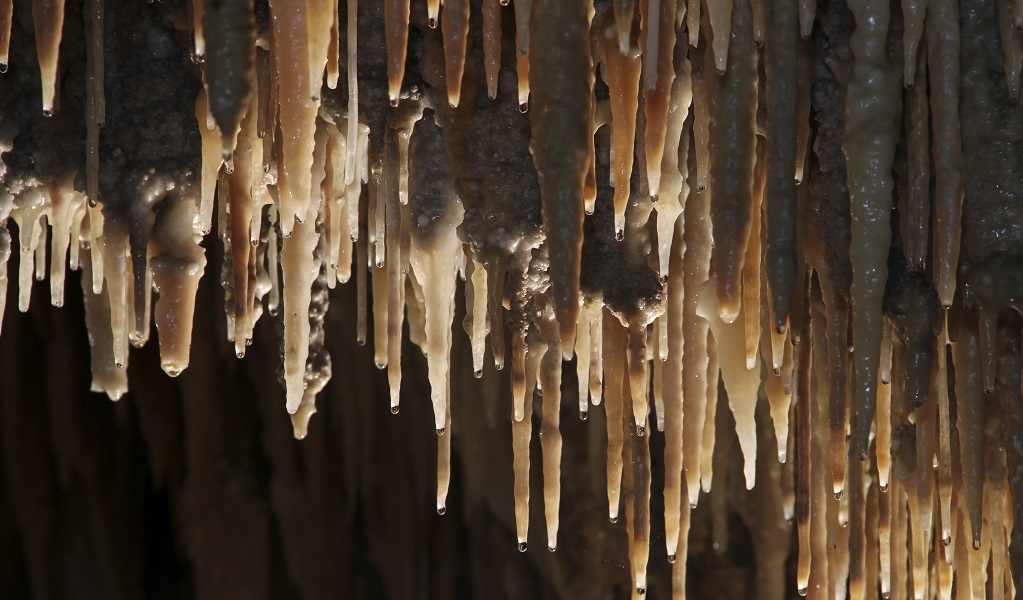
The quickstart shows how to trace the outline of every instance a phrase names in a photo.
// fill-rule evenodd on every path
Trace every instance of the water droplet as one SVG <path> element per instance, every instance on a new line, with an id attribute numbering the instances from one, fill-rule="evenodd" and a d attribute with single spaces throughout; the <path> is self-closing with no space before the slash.
<path id="1" fill-rule="evenodd" d="M 668 554 L 667 556 L 667 560 L 669 564 L 674 564 L 676 559 L 676 555 L 674 554 Z"/>
<path id="2" fill-rule="evenodd" d="M 399 98 L 395 97 L 391 97 L 389 101 L 391 107 L 397 108 L 399 105 Z"/>
<path id="3" fill-rule="evenodd" d="M 950 546 L 952 540 L 950 535 L 942 539 L 942 544 L 947 547 Z"/>
<path id="4" fill-rule="evenodd" d="M 887 483 L 884 483 L 879 486 L 880 492 L 884 493 L 888 491 L 889 487 Z"/>
<path id="5" fill-rule="evenodd" d="M 586 421 L 588 418 L 588 412 L 586 411 L 580 411 L 579 414 L 579 419 L 582 421 Z"/>
<path id="6" fill-rule="evenodd" d="M 611 516 L 609 519 L 612 524 L 616 524 L 618 521 L 618 516 Z"/>
<path id="7" fill-rule="evenodd" d="M 697 504 L 693 504 L 691 503 L 690 505 L 690 509 L 693 510 L 695 510 L 697 508 Z"/>
<path id="8" fill-rule="evenodd" d="M 236 353 L 237 358 L 241 359 L 244 358 L 245 354 L 244 350 L 238 350 Z"/>
<path id="9" fill-rule="evenodd" d="M 844 489 L 838 489 L 834 491 L 834 496 L 836 500 L 842 500 L 842 499 L 844 495 Z"/>
<path id="10" fill-rule="evenodd" d="M 528 102 L 523 102 L 519 104 L 519 109 L 520 113 L 524 113 L 523 114 L 528 112 L 529 106 Z"/>
<path id="11" fill-rule="evenodd" d="M 620 229 L 615 231 L 615 237 L 616 241 L 623 241 L 624 239 L 624 231 Z"/>
<path id="12" fill-rule="evenodd" d="M 548 546 L 548 550 L 552 553 L 556 551 L 557 547 L 555 546 Z"/>
<path id="13" fill-rule="evenodd" d="M 801 587 L 797 589 L 797 593 L 801 596 L 804 597 L 806 596 L 808 591 L 806 587 Z"/>
<path id="14" fill-rule="evenodd" d="M 508 6 L 509 4 L 509 0 L 500 0 L 500 4 L 503 6 Z"/>
<path id="15" fill-rule="evenodd" d="M 8 64 L 5 62 L 1 63 L 0 64 L 0 73 L 6 73 L 8 69 Z"/>
<path id="16" fill-rule="evenodd" d="M 981 541 L 978 537 L 973 540 L 973 549 L 976 550 L 980 550 L 981 546 Z"/>
<path id="17" fill-rule="evenodd" d="M 519 552 L 526 552 L 527 548 L 527 546 L 526 542 L 519 542 L 517 546 Z"/>
<path id="18" fill-rule="evenodd" d="M 117 361 L 115 361 L 114 366 L 119 369 L 119 368 L 123 368 L 123 364 L 121 362 Z"/>
<path id="19" fill-rule="evenodd" d="M 386 362 L 374 361 L 375 366 L 380 370 L 381 370 L 385 369 L 387 365 Z"/>
<path id="20" fill-rule="evenodd" d="M 167 375 L 173 378 L 178 377 L 182 372 L 182 370 L 176 367 L 170 366 L 164 366 L 164 370 Z"/>
<path id="21" fill-rule="evenodd" d="M 446 430 L 442 427 L 437 429 L 436 432 L 438 436 L 442 436 L 444 435 Z"/>
<path id="22" fill-rule="evenodd" d="M 429 28 L 433 29 L 437 27 L 437 22 L 436 18 L 432 17 L 428 17 L 428 24 Z"/>
<path id="23" fill-rule="evenodd" d="M 884 600 L 889 600 L 891 596 L 891 592 L 890 591 L 886 591 L 881 593 L 882 597 Z"/>
<path id="24" fill-rule="evenodd" d="M 479 370 L 475 370 L 473 374 L 476 379 L 478 379 L 482 378 L 482 375 L 483 373 L 481 369 Z"/>
<path id="25" fill-rule="evenodd" d="M 395 405 L 390 407 L 390 412 L 395 415 L 399 413 L 399 406 Z"/>
<path id="26" fill-rule="evenodd" d="M 440 506 L 438 507 L 437 508 L 437 514 L 441 516 L 445 515 L 446 513 L 446 506 Z"/>
<path id="27" fill-rule="evenodd" d="M 54 110 L 52 109 L 44 109 L 42 112 L 43 116 L 48 118 L 53 116 L 54 114 Z"/>
<path id="28" fill-rule="evenodd" d="M 638 437 L 643 437 L 645 434 L 645 426 L 641 425 L 637 425 L 637 433 Z"/>

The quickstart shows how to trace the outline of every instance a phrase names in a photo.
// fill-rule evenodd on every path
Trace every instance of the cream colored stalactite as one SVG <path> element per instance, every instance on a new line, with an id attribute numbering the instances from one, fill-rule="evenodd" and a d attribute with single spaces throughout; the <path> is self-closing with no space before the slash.
<path id="1" fill-rule="evenodd" d="M 675 561 L 680 541 L 680 530 L 683 517 L 682 512 L 688 508 L 688 498 L 684 498 L 683 460 L 684 456 L 684 415 L 683 406 L 685 334 L 685 310 L 684 261 L 685 245 L 683 240 L 684 222 L 678 221 L 675 227 L 675 236 L 670 257 L 667 284 L 666 314 L 659 318 L 667 323 L 667 359 L 663 364 L 662 382 L 664 434 L 664 512 L 666 552 L 670 563 Z M 685 553 L 681 562 L 685 562 Z"/>
<path id="2" fill-rule="evenodd" d="M 200 88 L 196 101 L 195 114 L 201 140 L 201 154 L 202 158 L 200 179 L 201 183 L 199 218 L 201 232 L 205 235 L 211 231 L 212 225 L 219 168 L 223 161 L 221 138 L 215 128 L 211 126 L 211 118 L 209 113 L 206 89 Z"/>
<path id="3" fill-rule="evenodd" d="M 701 473 L 703 466 L 703 437 L 707 417 L 712 421 L 714 408 L 709 405 L 712 392 L 709 388 L 709 379 L 705 374 L 709 371 L 708 322 L 697 315 L 698 300 L 697 289 L 709 277 L 711 244 L 710 220 L 708 212 L 710 192 L 697 189 L 689 197 L 685 210 L 683 277 L 684 298 L 683 317 L 683 373 L 689 374 L 683 380 L 683 463 L 690 506 L 696 506 L 701 488 Z M 692 180 L 694 169 L 689 169 Z"/>
<path id="4" fill-rule="evenodd" d="M 426 309 L 426 321 L 427 359 L 436 430 L 443 431 L 445 427 L 445 416 L 449 399 L 446 394 L 450 368 L 451 340 L 451 325 L 454 314 L 457 255 L 462 252 L 461 244 L 456 234 L 456 228 L 462 223 L 463 211 L 461 203 L 457 198 L 450 198 L 441 222 L 434 222 L 429 236 L 422 234 L 416 226 L 412 228 L 412 241 L 410 262 L 417 279 L 423 286 Z"/>
<path id="5" fill-rule="evenodd" d="M 398 105 L 404 73 L 407 51 L 409 30 L 410 0 L 385 0 L 384 5 L 384 12 L 387 50 L 388 92 L 390 103 L 394 106 Z"/>
<path id="6" fill-rule="evenodd" d="M 469 25 L 470 5 L 469 0 L 446 0 L 441 24 L 445 59 L 445 74 L 448 102 L 451 107 L 457 107 L 460 102 L 460 98 L 462 82 L 466 60 L 466 53 L 469 31 Z"/>
<path id="7" fill-rule="evenodd" d="M 405 308 L 406 273 L 402 269 L 402 244 L 398 243 L 402 218 L 408 219 L 407 214 L 403 215 L 403 208 L 399 201 L 398 184 L 398 155 L 394 139 L 385 142 L 383 183 L 386 214 L 386 234 L 389 242 L 386 246 L 386 260 L 385 264 L 388 287 L 387 323 L 386 329 L 389 340 L 388 347 L 388 374 L 390 405 L 390 410 L 394 413 L 398 412 L 401 384 L 401 355 Z M 446 375 L 445 381 L 439 384 L 431 380 L 431 388 L 441 384 L 447 390 Z M 434 348 L 430 347 L 427 354 L 429 356 Z M 450 324 L 454 314 L 446 322 Z M 445 407 L 441 417 L 447 413 Z M 442 422 L 439 428 L 446 427 Z M 439 313 L 436 318 L 443 318 Z M 454 299 L 454 289 L 451 295 Z"/>
<path id="8" fill-rule="evenodd" d="M 752 369 L 757 361 L 760 347 L 761 327 L 761 306 L 763 251 L 766 235 L 763 231 L 764 216 L 762 212 L 766 179 L 766 144 L 763 137 L 757 135 L 757 163 L 755 169 L 753 188 L 753 201 L 750 233 L 746 246 L 742 276 L 742 294 L 744 345 L 747 369 Z"/>
<path id="9" fill-rule="evenodd" d="M 330 36 L 327 49 L 326 76 L 326 83 L 329 89 L 336 89 L 340 74 L 340 25 L 339 0 L 331 0 L 332 5 L 331 14 L 331 21 Z"/>
<path id="10" fill-rule="evenodd" d="M 92 279 L 93 262 L 90 255 L 93 250 L 86 248 L 84 252 L 82 283 L 86 326 L 89 332 L 90 358 L 92 378 L 90 388 L 92 392 L 105 393 L 113 401 L 119 400 L 127 391 L 127 364 L 115 365 L 113 353 L 114 342 L 110 320 L 110 305 L 107 288 L 95 294 L 88 282 Z M 99 251 L 94 244 L 93 249 Z"/>
<path id="11" fill-rule="evenodd" d="M 489 331 L 489 324 L 487 320 L 487 282 L 488 274 L 482 263 L 472 257 L 466 284 L 467 295 L 466 304 L 471 320 L 466 319 L 470 329 L 469 334 L 472 354 L 474 377 L 478 378 L 482 377 L 486 337 Z"/>
<path id="12" fill-rule="evenodd" d="M 279 206 L 281 231 L 286 237 L 290 235 L 296 221 L 303 222 L 315 219 L 318 207 L 314 206 L 309 191 L 315 141 L 314 137 L 316 117 L 319 102 L 312 99 L 317 98 L 322 76 L 314 82 L 308 78 L 313 57 L 309 56 L 309 17 L 305 3 L 276 0 L 270 6 L 273 31 L 271 52 L 275 55 L 280 127 L 283 140 L 279 165 L 280 172 L 278 181 L 280 197 Z"/>
<path id="13" fill-rule="evenodd" d="M 588 318 L 590 326 L 590 354 L 588 382 L 589 382 L 589 395 L 591 403 L 595 406 L 600 404 L 602 399 L 603 373 L 603 319 L 602 315 L 603 305 L 602 300 L 588 300 L 585 305 L 585 309 L 588 313 Z"/>
<path id="14" fill-rule="evenodd" d="M 588 417 L 589 403 L 589 380 L 591 356 L 591 333 L 590 312 L 584 306 L 583 310 L 580 311 L 574 353 L 577 358 L 576 363 L 577 387 L 579 415 L 580 419 L 585 421 Z"/>
<path id="15" fill-rule="evenodd" d="M 533 395 L 536 387 L 536 376 L 542 356 L 546 350 L 546 346 L 542 340 L 532 339 L 528 345 L 525 358 L 526 364 L 524 369 L 526 378 L 524 385 L 530 401 L 524 404 L 526 413 L 520 420 L 513 414 L 511 420 L 513 451 L 514 495 L 514 509 L 518 547 L 519 552 L 526 552 L 529 523 L 529 485 L 530 445 L 532 430 Z"/>
<path id="16" fill-rule="evenodd" d="M 33 16 L 36 44 L 36 48 L 42 84 L 42 109 L 45 116 L 53 115 L 57 92 L 57 83 L 59 52 L 62 34 L 65 4 L 64 0 L 33 0 Z"/>
<path id="17" fill-rule="evenodd" d="M 559 327 L 552 306 L 543 296 L 537 295 L 534 299 L 537 311 L 541 311 L 538 319 L 534 320 L 547 347 L 538 367 L 539 388 L 544 391 L 542 398 L 542 417 L 539 435 L 541 444 L 543 464 L 543 481 L 544 507 L 548 549 L 554 551 L 557 547 L 557 538 L 560 520 L 562 436 L 560 430 L 562 355 Z"/>
<path id="18" fill-rule="evenodd" d="M 53 186 L 48 186 L 51 202 L 49 219 L 51 226 L 50 242 L 51 246 L 49 275 L 51 304 L 58 307 L 63 306 L 64 296 L 65 268 L 69 246 L 78 246 L 78 235 L 73 223 L 85 209 L 85 196 L 73 188 L 73 177 L 67 177 Z"/>
<path id="19" fill-rule="evenodd" d="M 246 346 L 251 340 L 253 324 L 252 316 L 254 296 L 254 286 L 250 289 L 249 263 L 251 254 L 257 251 L 251 243 L 253 218 L 253 197 L 258 189 L 253 187 L 253 170 L 261 171 L 261 156 L 259 163 L 253 164 L 254 140 L 261 149 L 255 136 L 255 104 L 251 101 L 241 124 L 241 129 L 233 157 L 234 168 L 226 177 L 228 190 L 230 221 L 228 236 L 232 256 L 234 303 L 235 343 L 235 354 L 240 357 L 244 356 Z"/>
<path id="20" fill-rule="evenodd" d="M 718 309 L 715 295 L 716 277 L 712 277 L 698 289 L 697 315 L 707 320 L 714 335 L 721 372 L 726 389 L 730 408 L 734 416 L 736 432 L 744 458 L 744 473 L 746 488 L 751 490 L 755 482 L 755 465 L 757 440 L 754 416 L 760 382 L 760 361 L 757 355 L 753 369 L 747 369 L 744 342 L 743 322 L 739 319 L 730 324 L 723 322 L 717 314 Z"/>
<path id="21" fill-rule="evenodd" d="M 660 170 L 661 176 L 656 202 L 654 206 L 657 213 L 657 244 L 659 277 L 663 281 L 667 280 L 669 273 L 669 259 L 675 234 L 675 224 L 679 216 L 683 212 L 689 191 L 683 171 L 687 169 L 691 130 L 691 123 L 687 118 L 692 100 L 692 94 L 689 61 L 685 60 L 682 65 L 681 76 L 675 79 L 672 85 L 667 117 L 666 144 L 669 151 L 664 153 Z"/>
<path id="22" fill-rule="evenodd" d="M 605 66 L 606 80 L 611 96 L 612 132 L 613 156 L 612 160 L 614 196 L 614 224 L 616 239 L 624 239 L 625 213 L 630 194 L 630 182 L 633 168 L 636 131 L 636 117 L 639 100 L 639 87 L 642 64 L 638 48 L 630 46 L 624 54 L 619 52 L 614 37 L 613 29 L 606 25 L 601 34 L 600 57 Z"/>
<path id="23" fill-rule="evenodd" d="M 852 230 L 851 254 L 852 270 L 852 322 L 853 362 L 856 384 L 854 396 L 855 429 L 853 436 L 855 455 L 862 457 L 867 455 L 870 427 L 876 408 L 877 381 L 883 320 L 881 308 L 887 277 L 887 260 L 891 237 L 890 223 L 893 185 L 891 169 L 898 137 L 897 117 L 898 93 L 896 82 L 889 72 L 886 44 L 888 32 L 889 6 L 880 0 L 855 0 L 849 4 L 857 25 L 850 42 L 854 57 L 853 70 L 846 98 L 846 124 L 843 146 L 847 162 Z"/>
<path id="24" fill-rule="evenodd" d="M 133 304 L 132 263 L 126 224 L 109 218 L 104 223 L 102 236 L 99 246 L 93 245 L 93 251 L 98 250 L 103 253 L 103 274 L 104 284 L 109 300 L 110 324 L 114 366 L 123 366 L 127 364 L 129 326 L 129 306 Z"/>
<path id="25" fill-rule="evenodd" d="M 34 271 L 36 263 L 35 255 L 45 232 L 45 222 L 50 212 L 50 202 L 49 191 L 45 186 L 36 185 L 15 193 L 13 208 L 10 213 L 10 218 L 18 225 L 19 267 L 18 287 L 19 293 L 18 307 L 20 312 L 27 312 L 29 306 L 34 279 Z"/>
<path id="26" fill-rule="evenodd" d="M 528 107 L 530 92 L 529 74 L 530 38 L 530 26 L 532 7 L 535 0 L 515 0 L 514 5 L 516 40 L 516 68 L 518 80 L 518 95 L 520 111 L 525 113 Z"/>
<path id="27" fill-rule="evenodd" d="M 167 209 L 160 212 L 154 224 L 148 247 L 149 261 L 154 285 L 159 292 L 155 311 L 156 323 L 159 335 L 161 366 L 168 375 L 175 378 L 188 366 L 194 313 L 196 292 L 206 264 L 205 251 L 201 245 L 202 233 L 196 228 L 197 200 L 194 190 L 190 196 L 166 199 Z"/>
<path id="28" fill-rule="evenodd" d="M 642 30 L 639 40 L 643 61 L 643 88 L 645 123 L 645 133 L 644 137 L 648 187 L 653 198 L 659 196 L 663 157 L 668 139 L 669 115 L 675 70 L 673 63 L 673 51 L 676 44 L 675 22 L 675 3 L 670 0 L 643 0 L 640 18 Z M 675 146 L 667 143 L 670 155 Z"/>
<path id="29" fill-rule="evenodd" d="M 314 252 L 319 239 L 314 218 L 295 224 L 292 235 L 284 238 L 281 259 L 283 278 L 284 322 L 284 376 L 287 394 L 287 410 L 293 415 L 299 408 L 304 396 L 306 361 L 308 357 L 310 328 L 309 311 L 314 273 Z"/>
<path id="30" fill-rule="evenodd" d="M 628 383 L 626 377 L 627 364 L 626 355 L 628 340 L 627 329 L 608 311 L 602 311 L 603 318 L 602 337 L 603 344 L 604 402 L 607 425 L 607 490 L 610 521 L 617 522 L 618 517 L 623 465 L 622 452 L 624 441 L 623 429 L 621 424 L 623 412 L 625 408 L 623 396 L 626 392 Z"/>
<path id="31" fill-rule="evenodd" d="M 615 37 L 617 41 L 618 51 L 623 55 L 628 54 L 632 39 L 633 28 L 635 16 L 637 0 L 612 0 L 612 9 L 614 20 L 615 30 Z"/>
<path id="32" fill-rule="evenodd" d="M 348 142 L 345 166 L 345 185 L 350 185 L 355 178 L 359 161 L 360 144 L 352 142 L 361 138 L 358 112 L 358 73 L 357 64 L 358 0 L 347 0 L 347 48 L 346 67 L 348 82 L 347 138 Z M 357 224 L 351 231 L 358 232 Z"/>

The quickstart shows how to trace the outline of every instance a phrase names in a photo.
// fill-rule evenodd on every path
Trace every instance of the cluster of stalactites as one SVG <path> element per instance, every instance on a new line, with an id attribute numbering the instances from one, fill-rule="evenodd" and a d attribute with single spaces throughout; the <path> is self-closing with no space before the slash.
<path id="1" fill-rule="evenodd" d="M 608 514 L 613 522 L 625 513 L 635 594 L 645 593 L 650 536 L 649 420 L 664 437 L 666 550 L 674 566 L 673 595 L 683 597 L 690 512 L 727 474 L 714 475 L 714 451 L 726 398 L 743 458 L 743 483 L 775 490 L 758 510 L 783 525 L 760 533 L 787 545 L 789 521 L 798 529 L 798 590 L 823 599 L 838 590 L 863 599 L 868 585 L 899 597 L 951 597 L 953 581 L 962 595 L 1011 596 L 1015 589 L 1005 567 L 1012 517 L 1000 420 L 980 392 L 994 390 L 994 310 L 962 311 L 952 339 L 945 316 L 955 293 L 963 191 L 958 116 L 958 21 L 954 1 L 905 2 L 905 74 L 887 68 L 888 4 L 875 0 L 849 2 L 855 21 L 843 145 L 851 193 L 852 289 L 838 289 L 819 239 L 806 235 L 810 100 L 808 36 L 815 16 L 813 0 L 772 5 L 762 0 L 619 0 L 598 13 L 587 0 L 516 0 L 513 8 L 483 0 L 483 50 L 487 90 L 495 98 L 501 63 L 501 20 L 515 16 L 519 105 L 531 111 L 533 161 L 540 176 L 550 285 L 518 301 L 525 316 L 511 334 L 511 376 L 516 521 L 519 549 L 526 550 L 534 392 L 543 389 L 540 429 L 548 547 L 557 548 L 561 445 L 558 427 L 563 360 L 575 359 L 580 419 L 602 402 L 606 416 Z M 365 342 L 372 317 L 376 365 L 387 369 L 392 413 L 400 408 L 401 336 L 407 315 L 411 338 L 426 354 L 438 442 L 437 511 L 444 512 L 449 478 L 451 329 L 458 280 L 462 279 L 474 373 L 482 375 L 486 336 L 492 335 L 499 369 L 503 363 L 507 258 L 490 261 L 457 235 L 464 209 L 451 184 L 418 189 L 416 154 L 443 151 L 435 125 L 418 132 L 426 98 L 401 93 L 410 15 L 409 0 L 385 3 L 390 114 L 381 156 L 369 157 L 369 130 L 358 117 L 356 1 L 271 2 L 269 38 L 257 40 L 251 3 L 224 2 L 214 12 L 191 0 L 195 58 L 203 65 L 204 85 L 194 108 L 203 148 L 201 181 L 182 188 L 155 175 L 143 189 L 132 222 L 106 217 L 98 197 L 98 143 L 103 114 L 103 2 L 88 2 L 87 193 L 74 189 L 73 182 L 7 182 L 0 218 L 19 226 L 18 307 L 27 311 L 32 285 L 49 271 L 52 304 L 62 304 L 65 262 L 82 269 L 95 389 L 116 400 L 127 390 L 128 343 L 143 345 L 155 317 L 164 370 L 175 377 L 187 366 L 195 293 L 206 262 L 200 242 L 216 222 L 223 245 L 228 334 L 241 358 L 264 309 L 284 320 L 283 375 L 296 436 L 302 437 L 330 371 L 322 332 L 327 289 L 356 277 L 359 342 Z M 599 293 L 579 293 L 583 223 L 596 201 L 594 133 L 609 124 L 615 238 L 640 252 L 646 247 L 663 288 L 659 300 L 627 313 L 609 311 Z M 930 81 L 909 93 L 911 188 L 900 233 L 907 264 L 934 274 L 904 314 L 882 315 L 887 277 L 899 82 Z M 442 27 L 447 102 L 458 106 L 466 60 L 470 2 L 429 2 L 430 27 Z M 63 2 L 36 2 L 44 112 L 52 109 Z M 320 109 L 318 80 L 334 88 L 346 59 L 350 110 L 338 121 Z M 636 155 L 655 213 L 648 223 L 626 222 Z M 1020 37 L 1012 27 L 1002 29 L 1010 94 L 1018 95 Z M 10 235 L 0 227 L 0 314 L 5 300 Z M 133 265 L 128 230 L 145 231 L 144 266 Z M 6 64 L 11 2 L 0 13 L 0 59 Z M 758 444 L 776 452 L 780 467 L 758 473 Z M 757 554 L 758 570 L 782 572 L 771 545 Z M 609 89 L 610 101 L 598 107 L 593 86 L 598 75 Z M 339 8 L 347 11 L 347 50 L 339 46 Z M 757 403 L 766 403 L 772 427 L 757 426 Z M 766 101 L 766 120 L 757 123 L 758 95 Z M 783 584 L 760 592 L 781 597 Z M 412 219 L 423 203 L 431 217 Z"/>

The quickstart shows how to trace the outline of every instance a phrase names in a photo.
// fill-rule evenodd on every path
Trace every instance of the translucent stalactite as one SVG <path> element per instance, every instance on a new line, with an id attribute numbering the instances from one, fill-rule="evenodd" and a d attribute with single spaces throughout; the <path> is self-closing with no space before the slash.
<path id="1" fill-rule="evenodd" d="M 720 319 L 714 291 L 716 284 L 715 276 L 697 290 L 698 297 L 697 314 L 707 320 L 714 335 L 721 372 L 727 393 L 729 404 L 735 419 L 736 432 L 744 458 L 744 475 L 747 489 L 752 489 L 755 481 L 755 464 L 757 440 L 754 415 L 760 381 L 760 363 L 757 355 L 753 370 L 747 368 L 744 341 L 743 322 L 739 320 L 729 324 Z"/>
<path id="2" fill-rule="evenodd" d="M 532 431 L 533 396 L 536 385 L 536 377 L 539 364 L 546 349 L 534 327 L 531 331 L 534 337 L 526 352 L 526 380 L 524 384 L 529 401 L 524 404 L 526 413 L 520 420 L 513 414 L 511 419 L 513 452 L 514 490 L 514 510 L 519 552 L 526 552 L 529 523 L 529 485 L 530 443 Z"/>
<path id="3" fill-rule="evenodd" d="M 576 358 L 577 389 L 579 416 L 583 420 L 588 419 L 589 403 L 589 376 L 591 356 L 591 334 L 590 311 L 584 307 L 580 312 L 578 327 L 576 334 L 574 354 Z"/>
<path id="4" fill-rule="evenodd" d="M 483 12 L 483 39 L 484 61 L 487 82 L 488 98 L 496 99 L 501 61 L 502 29 L 501 16 L 501 4 L 499 0 L 484 0 L 482 6 Z"/>
<path id="5" fill-rule="evenodd" d="M 59 51 L 62 35 L 65 4 L 64 0 L 33 0 L 32 9 L 36 43 L 36 49 L 42 84 L 42 111 L 45 116 L 50 116 L 54 113 L 57 102 L 57 83 Z"/>
<path id="6" fill-rule="evenodd" d="M 720 377 L 718 357 L 715 339 L 708 331 L 707 344 L 707 385 L 706 408 L 701 442 L 700 459 L 700 481 L 701 489 L 706 493 L 711 491 L 714 473 L 714 465 L 713 460 L 716 437 L 716 427 L 717 413 L 720 408 L 718 404 Z"/>
<path id="7" fill-rule="evenodd" d="M 711 43 L 716 71 L 720 74 L 725 73 L 729 65 L 729 49 L 732 36 L 732 13 L 734 9 L 734 4 L 739 3 L 732 0 L 709 0 L 706 2 L 708 18 L 712 35 Z M 752 21 L 748 32 L 750 36 L 749 42 L 752 43 Z M 746 3 L 747 10 L 750 4 Z M 745 35 L 745 32 L 737 35 Z"/>
<path id="8" fill-rule="evenodd" d="M 652 196 L 659 197 L 662 165 L 668 130 L 670 95 L 675 74 L 673 63 L 673 53 L 676 43 L 675 22 L 675 3 L 669 0 L 644 0 L 641 15 L 642 32 L 639 39 L 643 62 L 643 88 L 645 123 L 646 132 L 644 136 L 648 186 Z M 668 145 L 669 154 L 674 146 Z"/>
<path id="9" fill-rule="evenodd" d="M 470 5 L 468 0 L 447 0 L 444 5 L 444 12 L 441 25 L 444 43 L 445 69 L 448 102 L 451 107 L 457 107 L 460 101 L 462 82 L 466 59 L 465 55 L 468 38 Z"/>
<path id="10" fill-rule="evenodd" d="M 360 139 L 360 135 L 358 103 L 357 35 L 358 27 L 357 19 L 358 9 L 358 0 L 347 0 L 347 51 L 346 64 L 348 91 L 347 122 L 347 135 L 348 145 L 345 166 L 345 185 L 351 184 L 355 178 L 357 165 L 360 157 L 360 144 L 352 142 Z M 356 226 L 351 228 L 353 232 L 358 232 L 357 221 Z"/>
<path id="11" fill-rule="evenodd" d="M 454 318 L 456 272 L 463 250 L 455 229 L 462 223 L 463 211 L 461 202 L 455 195 L 451 184 L 425 186 L 433 176 L 427 172 L 421 175 L 416 171 L 417 164 L 414 160 L 410 171 L 411 243 L 410 265 L 423 289 L 425 302 L 427 359 L 436 430 L 443 430 L 448 401 L 447 393 L 450 368 L 451 342 L 451 325 Z M 415 156 L 439 143 L 439 136 L 435 127 L 423 130 L 432 134 L 413 135 L 410 153 Z M 420 121 L 425 128 L 433 125 L 427 121 Z M 422 142 L 423 149 L 416 147 Z M 491 319 L 492 328 L 496 319 Z"/>
<path id="12" fill-rule="evenodd" d="M 410 0 L 387 0 L 384 4 L 384 14 L 386 31 L 388 86 L 388 95 L 392 105 L 398 105 L 404 75 L 408 43 L 410 8 Z"/>
<path id="13" fill-rule="evenodd" d="M 688 509 L 687 500 L 684 496 L 683 467 L 684 431 L 683 407 L 685 318 L 683 224 L 678 222 L 675 229 L 675 241 L 672 245 L 667 292 L 666 315 L 660 318 L 667 321 L 668 349 L 663 378 L 665 448 L 664 453 L 664 511 L 666 548 L 669 562 L 674 562 L 679 544 L 681 523 L 683 518 L 682 512 Z"/>
<path id="14" fill-rule="evenodd" d="M 604 402 L 607 424 L 607 490 L 609 517 L 615 523 L 619 515 L 619 500 L 623 465 L 622 448 L 624 443 L 622 423 L 622 413 L 625 407 L 623 397 L 628 389 L 626 351 L 628 340 L 627 331 L 610 312 L 603 311 L 602 340 L 603 344 Z"/>
<path id="15" fill-rule="evenodd" d="M 687 202 L 685 213 L 683 276 L 684 293 L 682 322 L 684 339 L 683 343 L 682 372 L 691 375 L 683 378 L 683 460 L 689 504 L 695 507 L 699 498 L 701 478 L 701 458 L 705 420 L 712 409 L 708 404 L 710 394 L 708 378 L 699 375 L 708 372 L 708 323 L 696 314 L 699 299 L 696 293 L 698 286 L 709 278 L 710 258 L 710 221 L 708 213 L 710 194 L 706 191 L 694 190 Z M 690 180 L 695 178 L 695 159 L 690 159 Z"/>
<path id="16" fill-rule="evenodd" d="M 548 548 L 553 552 L 557 547 L 557 538 L 559 526 L 559 513 L 561 497 L 561 469 L 562 439 L 560 428 L 562 357 L 560 334 L 553 308 L 542 295 L 535 295 L 534 300 L 538 314 L 534 320 L 546 345 L 546 350 L 538 367 L 539 371 L 540 388 L 545 391 L 542 398 L 542 417 L 540 431 L 540 439 L 543 457 L 544 501 Z"/>
<path id="17" fill-rule="evenodd" d="M 761 303 L 763 252 L 764 238 L 762 205 L 764 197 L 764 186 L 766 179 L 765 143 L 762 137 L 757 136 L 757 162 L 752 195 L 753 201 L 750 234 L 746 245 L 744 263 L 742 273 L 742 292 L 744 347 L 746 355 L 746 365 L 749 370 L 756 364 L 760 344 L 761 328 Z"/>
<path id="18" fill-rule="evenodd" d="M 87 283 L 91 280 L 92 270 L 91 249 L 84 249 L 84 254 L 82 282 L 86 325 L 89 332 L 90 356 L 92 378 L 90 391 L 104 393 L 112 400 L 119 400 L 127 391 L 127 364 L 119 365 L 115 364 L 113 349 L 114 345 L 108 290 L 104 289 L 96 294 Z"/>
<path id="19" fill-rule="evenodd" d="M 466 319 L 467 331 L 470 337 L 474 376 L 478 378 L 482 376 L 486 337 L 489 330 L 489 324 L 487 320 L 487 272 L 483 265 L 474 259 L 467 260 L 468 271 L 466 282 Z"/>
<path id="20" fill-rule="evenodd" d="M 287 410 L 294 415 L 304 397 L 306 362 L 308 357 L 310 329 L 309 310 L 314 275 L 314 254 L 319 238 L 314 218 L 302 223 L 297 223 L 291 236 L 284 239 L 281 255 L 283 278 L 284 318 L 284 376 L 287 392 Z"/>

